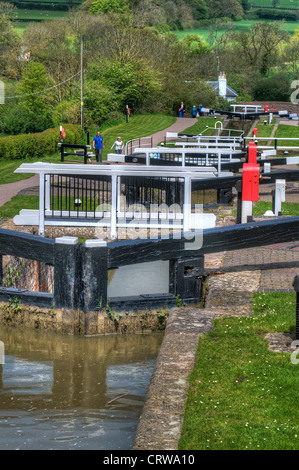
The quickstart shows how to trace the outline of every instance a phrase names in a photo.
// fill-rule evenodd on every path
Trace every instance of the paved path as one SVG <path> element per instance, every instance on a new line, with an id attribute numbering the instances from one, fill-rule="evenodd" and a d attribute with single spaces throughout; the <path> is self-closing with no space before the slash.
<path id="1" fill-rule="evenodd" d="M 33 187 L 39 185 L 39 179 L 38 175 L 34 175 L 34 176 L 28 179 L 25 179 L 17 182 L 5 184 L 0 185 L 0 206 L 4 205 L 7 202 L 14 196 L 16 195 L 22 190 Z"/>
<path id="2" fill-rule="evenodd" d="M 153 138 L 153 146 L 155 146 L 161 142 L 163 143 L 166 132 L 174 132 L 178 133 L 182 132 L 192 126 L 197 122 L 197 120 L 193 118 L 177 118 L 176 122 L 171 126 L 168 128 L 149 136 Z"/>

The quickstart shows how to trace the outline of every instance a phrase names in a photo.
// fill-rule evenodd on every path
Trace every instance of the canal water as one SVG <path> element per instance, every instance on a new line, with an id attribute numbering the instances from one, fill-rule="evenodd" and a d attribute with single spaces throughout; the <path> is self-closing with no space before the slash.
<path id="1" fill-rule="evenodd" d="M 92 450 L 129 450 L 132 446 L 138 422 L 164 333 L 158 333 L 131 335 L 115 335 L 90 337 L 67 336 L 54 333 L 18 329 L 0 326 L 0 343 L 4 349 L 4 360 L 0 366 L 0 450 L 73 450 L 77 449 Z"/>

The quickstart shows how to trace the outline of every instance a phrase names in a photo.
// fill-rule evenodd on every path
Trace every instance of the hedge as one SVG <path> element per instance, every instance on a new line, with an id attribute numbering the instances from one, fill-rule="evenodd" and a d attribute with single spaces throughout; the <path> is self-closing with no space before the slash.
<path id="1" fill-rule="evenodd" d="M 296 12 L 293 12 L 281 10 L 264 10 L 260 9 L 255 12 L 259 18 L 263 19 L 267 19 L 280 20 L 284 19 L 287 21 L 297 21 L 297 16 Z"/>
<path id="2" fill-rule="evenodd" d="M 7 159 L 20 159 L 42 157 L 48 154 L 53 153 L 58 151 L 58 146 L 60 134 L 60 128 L 53 128 L 39 133 L 29 134 L 21 134 L 13 136 L 0 137 L 0 158 Z M 64 127 L 66 134 L 65 142 L 72 144 L 79 144 L 82 142 L 83 132 L 81 126 L 77 125 L 67 124 L 62 126 Z"/>

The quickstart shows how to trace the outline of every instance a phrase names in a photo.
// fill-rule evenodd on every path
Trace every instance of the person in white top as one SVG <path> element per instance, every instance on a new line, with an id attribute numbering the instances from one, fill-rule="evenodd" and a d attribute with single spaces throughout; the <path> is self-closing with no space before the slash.
<path id="1" fill-rule="evenodd" d="M 121 137 L 118 137 L 117 139 L 112 146 L 111 149 L 114 147 L 115 147 L 115 150 L 116 154 L 121 154 L 122 152 L 123 146 L 124 148 L 124 143 L 122 142 Z"/>

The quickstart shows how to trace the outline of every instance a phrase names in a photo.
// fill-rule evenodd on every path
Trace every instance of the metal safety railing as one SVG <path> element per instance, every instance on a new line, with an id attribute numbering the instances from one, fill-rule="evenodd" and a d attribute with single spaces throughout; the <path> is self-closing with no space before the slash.
<path id="1" fill-rule="evenodd" d="M 125 154 L 132 154 L 136 148 L 143 146 L 146 147 L 152 147 L 153 145 L 153 140 L 152 136 L 148 136 L 150 137 L 143 137 L 130 140 L 125 144 Z"/>

